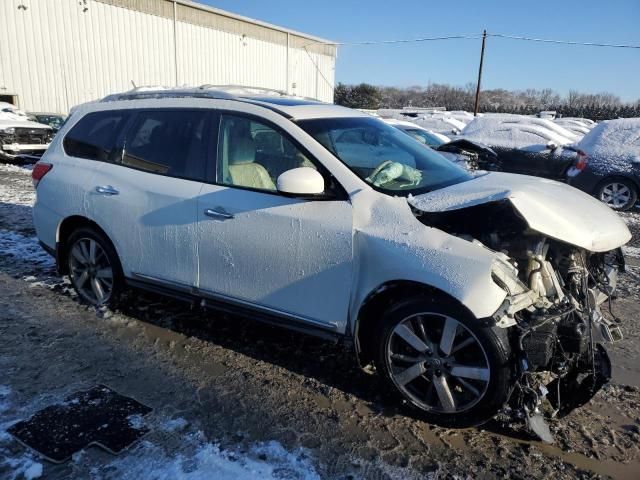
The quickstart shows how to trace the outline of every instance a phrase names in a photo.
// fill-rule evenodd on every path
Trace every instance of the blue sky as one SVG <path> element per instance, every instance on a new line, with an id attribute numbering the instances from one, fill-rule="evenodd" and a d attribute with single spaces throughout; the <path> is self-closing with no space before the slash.
<path id="1" fill-rule="evenodd" d="M 485 27 L 488 32 L 571 40 L 640 45 L 640 0 L 528 0 L 469 0 L 439 1 L 417 0 L 385 1 L 323 0 L 317 1 L 267 0 L 200 0 L 212 6 L 335 41 L 381 40 L 450 34 L 480 34 Z M 627 100 L 640 99 L 640 49 L 620 49 L 542 44 L 494 38 L 488 38 L 482 88 L 530 89 L 552 88 L 562 94 L 573 88 L 586 93 L 610 91 Z M 382 46 L 344 46 L 339 48 L 335 80 L 347 83 L 366 82 L 381 85 L 405 86 L 426 84 L 430 82 L 463 85 L 476 80 L 480 47 L 480 40 L 450 40 L 446 41 Z"/>

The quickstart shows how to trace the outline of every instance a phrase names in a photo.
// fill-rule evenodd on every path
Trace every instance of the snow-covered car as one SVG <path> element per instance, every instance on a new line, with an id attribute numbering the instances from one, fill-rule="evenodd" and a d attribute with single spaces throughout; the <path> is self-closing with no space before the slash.
<path id="1" fill-rule="evenodd" d="M 494 169 L 500 171 L 538 176 L 558 180 L 565 180 L 567 171 L 573 166 L 578 165 L 578 158 L 576 150 L 572 146 L 577 138 L 549 120 L 515 115 L 486 115 L 477 118 L 470 122 L 462 131 L 459 137 L 486 145 L 497 153 L 498 159 Z"/>
<path id="2" fill-rule="evenodd" d="M 587 134 L 592 129 L 594 125 L 589 125 L 583 122 L 573 119 L 563 118 L 558 119 L 554 119 L 554 123 L 570 131 L 576 135 L 581 137 Z"/>
<path id="3" fill-rule="evenodd" d="M 579 152 L 581 168 L 571 168 L 568 173 L 568 183 L 577 188 L 594 195 L 607 205 L 616 210 L 628 210 L 636 204 L 640 191 L 640 118 L 630 118 L 605 121 L 598 123 L 575 147 Z"/>
<path id="4" fill-rule="evenodd" d="M 428 130 L 414 123 L 395 119 L 384 119 L 385 123 L 391 125 L 400 130 L 408 134 L 420 142 L 430 147 L 435 148 L 445 143 L 450 142 L 450 138 L 445 135 Z"/>
<path id="5" fill-rule="evenodd" d="M 628 228 L 618 215 L 592 197 L 571 187 L 544 179 L 501 173 L 468 173 L 381 120 L 347 108 L 290 97 L 261 94 L 232 94 L 224 89 L 199 88 L 153 92 L 128 92 L 77 108 L 32 173 L 37 198 L 33 210 L 35 229 L 43 247 L 55 256 L 60 272 L 68 275 L 80 298 L 92 305 L 116 305 L 126 287 L 142 288 L 191 301 L 193 305 L 216 308 L 352 344 L 363 369 L 380 374 L 388 385 L 431 422 L 453 426 L 475 425 L 491 418 L 507 404 L 517 418 L 530 418 L 530 426 L 542 436 L 538 407 L 548 388 L 548 399 L 561 415 L 586 402 L 610 376 L 610 363 L 602 343 L 621 338 L 620 328 L 600 315 L 600 306 L 614 290 L 618 257 L 614 253 L 631 238 Z"/>
<path id="6" fill-rule="evenodd" d="M 0 102 L 0 161 L 7 162 L 35 162 L 46 151 L 53 136 L 54 132 L 51 127 L 35 122 L 29 120 L 26 114 L 18 109 L 14 105 Z"/>

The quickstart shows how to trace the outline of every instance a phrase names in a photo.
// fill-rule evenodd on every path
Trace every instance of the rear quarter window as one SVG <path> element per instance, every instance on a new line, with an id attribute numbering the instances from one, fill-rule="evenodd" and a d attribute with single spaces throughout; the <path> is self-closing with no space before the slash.
<path id="1" fill-rule="evenodd" d="M 101 161 L 109 161 L 117 140 L 120 131 L 128 118 L 128 112 L 122 111 L 105 111 L 86 114 L 75 126 L 74 125 L 65 137 L 63 143 L 64 151 L 70 156 L 87 159 Z"/>

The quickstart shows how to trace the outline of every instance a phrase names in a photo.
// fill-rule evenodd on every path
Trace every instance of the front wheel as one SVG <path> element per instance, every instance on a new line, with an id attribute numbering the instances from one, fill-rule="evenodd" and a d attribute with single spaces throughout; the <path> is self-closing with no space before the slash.
<path id="1" fill-rule="evenodd" d="M 69 275 L 74 288 L 82 300 L 94 306 L 115 306 L 123 287 L 123 277 L 118 257 L 113 247 L 107 238 L 101 233 L 91 228 L 80 228 L 71 235 L 68 242 L 67 256 Z"/>
<path id="2" fill-rule="evenodd" d="M 410 405 L 420 410 L 427 421 L 447 427 L 467 427 L 480 424 L 492 418 L 507 400 L 512 376 L 509 345 L 505 329 L 483 326 L 464 309 L 449 299 L 420 297 L 408 300 L 387 310 L 383 317 L 378 347 L 377 364 L 388 383 L 401 394 Z"/>
<path id="3" fill-rule="evenodd" d="M 614 210 L 625 211 L 633 207 L 638 199 L 638 193 L 635 185 L 627 179 L 623 178 L 611 178 L 605 180 L 599 184 L 597 191 L 597 198 Z"/>

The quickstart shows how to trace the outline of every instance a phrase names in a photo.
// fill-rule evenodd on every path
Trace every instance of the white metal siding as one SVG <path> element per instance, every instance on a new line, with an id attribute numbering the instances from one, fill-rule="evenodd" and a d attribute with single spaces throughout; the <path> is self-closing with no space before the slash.
<path id="1" fill-rule="evenodd" d="M 267 36 L 263 27 L 248 29 L 246 34 L 222 30 L 192 22 L 183 14 L 178 16 L 174 46 L 174 15 L 168 16 L 166 5 L 155 14 L 96 1 L 68 0 L 0 0 L 0 94 L 17 94 L 20 108 L 25 110 L 67 112 L 71 106 L 99 98 L 107 94 L 131 89 L 132 85 L 173 85 L 177 85 L 235 84 L 287 90 L 287 56 L 289 60 L 289 92 L 332 102 L 336 48 L 291 34 L 289 56 L 286 44 L 287 33 L 275 31 Z M 215 15 L 202 10 L 203 15 Z"/>

